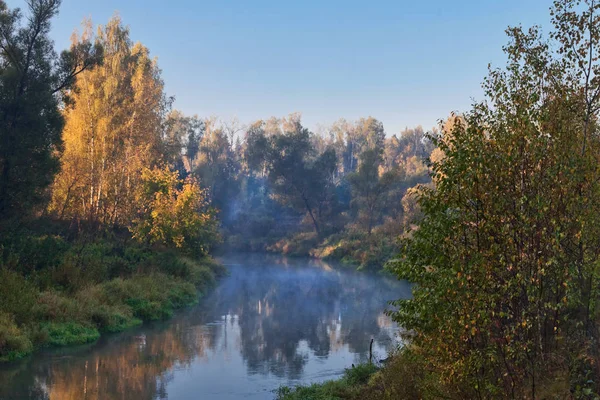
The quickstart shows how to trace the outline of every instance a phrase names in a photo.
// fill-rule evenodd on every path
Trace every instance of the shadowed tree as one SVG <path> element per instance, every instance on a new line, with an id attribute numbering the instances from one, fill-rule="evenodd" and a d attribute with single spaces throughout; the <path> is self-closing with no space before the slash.
<path id="1" fill-rule="evenodd" d="M 72 45 L 71 49 L 58 56 L 49 37 L 50 21 L 58 12 L 61 0 L 28 0 L 29 14 L 25 24 L 21 23 L 23 15 L 19 9 L 10 10 L 4 1 L 0 0 L 0 189 L 0 218 L 19 213 L 27 213 L 44 199 L 47 189 L 59 167 L 58 156 L 62 148 L 61 134 L 64 123 L 60 108 L 67 96 L 76 76 L 101 61 L 102 51 L 98 44 L 94 45 L 86 38 Z"/>

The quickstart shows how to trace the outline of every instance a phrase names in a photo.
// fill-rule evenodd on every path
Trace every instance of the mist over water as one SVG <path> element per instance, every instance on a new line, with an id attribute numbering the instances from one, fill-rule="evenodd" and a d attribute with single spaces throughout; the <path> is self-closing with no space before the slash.
<path id="1" fill-rule="evenodd" d="M 94 345 L 44 352 L 17 363 L 0 366 L 0 399 L 200 399 L 270 399 L 274 397 L 273 390 L 280 386 L 328 380 L 338 377 L 346 367 L 368 360 L 370 339 L 374 339 L 375 358 L 384 358 L 398 343 L 398 327 L 384 314 L 388 301 L 409 296 L 410 290 L 408 284 L 377 276 L 336 268 L 321 261 L 252 254 L 221 257 L 230 273 L 213 292 L 196 306 L 177 314 L 173 319 L 104 338 Z"/>

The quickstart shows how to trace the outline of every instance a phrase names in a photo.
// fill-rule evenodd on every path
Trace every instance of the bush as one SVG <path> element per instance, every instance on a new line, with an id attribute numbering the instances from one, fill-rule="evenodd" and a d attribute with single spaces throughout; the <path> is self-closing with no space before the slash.
<path id="1" fill-rule="evenodd" d="M 48 333 L 48 344 L 56 346 L 63 346 L 88 343 L 96 341 L 100 337 L 100 333 L 95 327 L 74 322 L 59 323 L 52 322 L 48 323 L 42 324 L 42 329 Z"/>
<path id="2" fill-rule="evenodd" d="M 38 321 L 54 321 L 58 322 L 77 321 L 84 321 L 86 318 L 85 311 L 77 301 L 73 298 L 67 297 L 56 291 L 48 291 L 40 294 L 38 301 L 32 309 L 33 314 Z"/>
<path id="3" fill-rule="evenodd" d="M 8 361 L 23 357 L 25 355 L 31 352 L 33 348 L 31 341 L 23 331 L 16 324 L 12 315 L 5 312 L 0 312 L 0 361 Z"/>
<path id="4" fill-rule="evenodd" d="M 37 234 L 24 229 L 11 230 L 1 227 L 4 231 L 0 239 L 0 266 L 4 266 L 27 276 L 33 273 L 57 266 L 70 246 L 62 237 L 55 235 Z"/>
<path id="5" fill-rule="evenodd" d="M 18 324 L 21 324 L 31 320 L 31 310 L 36 301 L 38 293 L 36 289 L 19 273 L 0 268 L 0 312 L 10 313 Z"/>
<path id="6" fill-rule="evenodd" d="M 352 386 L 363 385 L 367 383 L 372 375 L 380 369 L 373 364 L 369 363 L 365 364 L 360 364 L 351 368 L 345 370 L 344 380 L 347 384 Z"/>
<path id="7" fill-rule="evenodd" d="M 294 388 L 290 388 L 285 386 L 280 388 L 277 393 L 278 400 L 328 400 L 351 399 L 363 400 L 359 395 L 362 385 L 366 385 L 370 378 L 379 370 L 374 364 L 361 364 L 345 370 L 344 375 L 341 379 L 307 386 L 299 386 Z"/>
<path id="8" fill-rule="evenodd" d="M 153 274 L 148 276 L 138 276 L 125 280 L 117 278 L 102 285 L 104 303 L 113 304 L 125 304 L 131 307 L 134 316 L 143 320 L 159 320 L 171 316 L 174 309 L 193 304 L 197 299 L 196 289 L 193 284 L 162 274 Z"/>
<path id="9" fill-rule="evenodd" d="M 199 260 L 180 256 L 174 251 L 159 251 L 149 246 L 126 242 L 112 235 L 91 241 L 81 240 L 71 242 L 48 232 L 61 227 L 52 225 L 41 234 L 22 228 L 14 230 L 3 230 L 0 238 L 0 361 L 12 360 L 29 353 L 36 347 L 47 345 L 61 346 L 95 341 L 102 332 L 117 332 L 140 324 L 144 321 L 163 319 L 171 316 L 174 310 L 198 302 L 197 288 L 204 291 L 214 285 L 217 277 L 225 274 L 225 268 L 207 257 Z"/>
<path id="10" fill-rule="evenodd" d="M 433 376 L 427 376 L 427 367 L 423 360 L 408 350 L 404 350 L 390 357 L 383 368 L 379 368 L 372 364 L 363 364 L 345 370 L 344 376 L 339 380 L 293 388 L 281 387 L 277 394 L 279 400 L 336 400 L 341 399 L 364 400 L 386 400 L 436 398 L 442 392 L 449 393 L 446 388 L 440 387 L 440 380 Z M 461 398 L 454 393 L 448 398 Z"/>
<path id="11" fill-rule="evenodd" d="M 102 286 L 98 285 L 81 291 L 76 296 L 76 300 L 86 311 L 87 318 L 101 331 L 108 332 L 119 332 L 134 326 L 140 325 L 143 322 L 138 318 L 134 317 L 132 309 L 125 304 L 116 304 L 110 305 L 103 302 Z"/>

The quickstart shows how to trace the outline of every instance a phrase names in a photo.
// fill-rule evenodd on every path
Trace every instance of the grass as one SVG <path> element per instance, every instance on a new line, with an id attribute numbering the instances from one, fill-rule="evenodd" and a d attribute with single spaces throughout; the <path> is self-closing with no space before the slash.
<path id="1" fill-rule="evenodd" d="M 48 339 L 46 344 L 54 346 L 64 346 L 82 344 L 93 342 L 97 340 L 100 336 L 99 330 L 93 326 L 88 326 L 74 322 L 58 323 L 51 322 L 49 323 L 42 324 L 42 328 L 47 334 Z"/>
<path id="2" fill-rule="evenodd" d="M 277 393 L 277 400 L 408 400 L 428 398 L 438 398 L 435 388 L 438 382 L 432 382 L 432 377 L 427 374 L 427 369 L 423 362 L 409 350 L 405 349 L 391 356 L 383 367 L 379 368 L 371 364 L 363 364 L 346 370 L 342 378 L 332 381 L 293 388 L 282 386 Z"/>
<path id="3" fill-rule="evenodd" d="M 337 261 L 360 270 L 367 270 L 374 271 L 381 270 L 385 264 L 398 250 L 396 240 L 399 233 L 390 229 L 389 224 L 376 227 L 370 235 L 358 229 L 349 229 L 333 234 L 320 240 L 314 232 L 302 232 L 280 239 L 265 249 L 270 252 L 285 254 L 292 257 L 297 256 L 304 257 L 308 256 L 325 260 L 332 260 Z"/>
<path id="4" fill-rule="evenodd" d="M 0 361 L 11 361 L 23 357 L 40 348 L 50 346 L 65 346 L 95 342 L 102 334 L 122 331 L 149 321 L 161 320 L 171 317 L 176 310 L 196 303 L 225 273 L 224 267 L 209 258 L 193 259 L 174 252 L 153 250 L 145 247 L 125 246 L 113 241 L 102 240 L 83 246 L 68 244 L 58 237 L 45 236 L 28 238 L 18 237 L 10 243 L 5 237 L 0 239 L 0 337 Z M 38 256 L 37 251 L 50 253 L 47 259 Z"/>
<path id="5" fill-rule="evenodd" d="M 378 368 L 372 364 L 362 364 L 345 370 L 344 375 L 341 379 L 307 386 L 299 386 L 292 388 L 285 386 L 279 388 L 277 394 L 277 400 L 329 400 L 352 399 L 358 399 L 364 385 L 366 385 L 371 377 L 378 371 Z"/>

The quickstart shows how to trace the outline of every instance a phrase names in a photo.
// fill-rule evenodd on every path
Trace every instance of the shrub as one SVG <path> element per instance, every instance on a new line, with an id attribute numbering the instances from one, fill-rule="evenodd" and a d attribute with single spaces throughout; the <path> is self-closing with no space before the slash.
<path id="1" fill-rule="evenodd" d="M 33 347 L 31 342 L 27 336 L 16 324 L 12 315 L 5 312 L 0 312 L 0 361 L 14 360 L 23 356 L 32 351 Z"/>
<path id="2" fill-rule="evenodd" d="M 70 245 L 62 237 L 55 235 L 42 235 L 33 233 L 23 229 L 12 230 L 6 229 L 0 238 L 0 266 L 3 265 L 24 275 L 29 275 L 37 271 L 41 271 L 58 265 Z"/>
<path id="3" fill-rule="evenodd" d="M 173 310 L 195 302 L 197 298 L 196 290 L 193 284 L 162 274 L 154 274 L 147 276 L 136 276 L 128 280 L 115 279 L 102 285 L 104 301 L 108 304 L 125 304 L 132 308 L 133 315 L 143 320 L 157 320 L 166 318 L 172 315 Z"/>
<path id="4" fill-rule="evenodd" d="M 42 328 L 48 333 L 48 344 L 56 346 L 63 346 L 89 343 L 95 341 L 100 337 L 100 333 L 95 327 L 74 322 L 59 323 L 53 322 L 42 324 Z"/>
<path id="5" fill-rule="evenodd" d="M 25 323 L 31 319 L 30 311 L 36 301 L 38 293 L 36 289 L 19 273 L 0 268 L 0 312 L 11 313 L 18 324 Z"/>
<path id="6" fill-rule="evenodd" d="M 48 291 L 41 293 L 36 304 L 32 308 L 32 313 L 36 320 L 42 321 L 63 322 L 73 321 L 82 322 L 87 321 L 87 310 L 75 299 L 71 297 L 68 297 L 56 291 Z"/>
<path id="7" fill-rule="evenodd" d="M 367 383 L 372 375 L 380 369 L 373 364 L 369 363 L 365 364 L 360 364 L 351 368 L 345 370 L 344 380 L 348 384 L 352 386 L 363 385 Z"/>
<path id="8" fill-rule="evenodd" d="M 87 317 L 100 331 L 111 332 L 118 332 L 143 323 L 140 319 L 134 317 L 132 309 L 125 304 L 106 304 L 103 300 L 102 285 L 97 285 L 81 291 L 76 295 L 76 300 L 80 306 L 86 310 Z"/>

